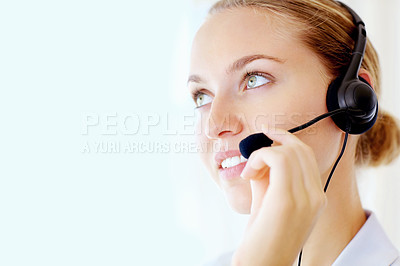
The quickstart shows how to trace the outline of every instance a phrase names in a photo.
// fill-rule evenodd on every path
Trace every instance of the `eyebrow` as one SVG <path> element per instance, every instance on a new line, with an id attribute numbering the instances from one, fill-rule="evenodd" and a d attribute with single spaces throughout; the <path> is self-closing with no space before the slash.
<path id="1" fill-rule="evenodd" d="M 227 69 L 227 73 L 229 74 L 239 70 L 246 66 L 248 64 L 256 60 L 263 59 L 269 60 L 282 64 L 287 60 L 283 60 L 279 58 L 262 54 L 256 54 L 254 55 L 245 56 L 239 59 L 232 63 L 232 65 Z M 197 75 L 190 75 L 188 79 L 187 83 L 193 82 L 197 83 L 201 83 L 202 81 L 201 77 Z"/>
<path id="2" fill-rule="evenodd" d="M 231 73 L 237 71 L 241 69 L 245 66 L 253 61 L 261 59 L 264 59 L 274 61 L 278 63 L 282 64 L 286 61 L 275 57 L 270 56 L 261 54 L 255 54 L 257 55 L 253 55 L 245 56 L 237 60 L 228 68 L 227 73 Z"/>

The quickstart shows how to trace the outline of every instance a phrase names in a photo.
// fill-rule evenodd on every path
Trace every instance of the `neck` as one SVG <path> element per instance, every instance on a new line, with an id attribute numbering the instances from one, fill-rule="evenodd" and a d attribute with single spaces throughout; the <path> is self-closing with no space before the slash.
<path id="1" fill-rule="evenodd" d="M 328 204 L 319 219 L 303 248 L 303 252 L 301 265 L 332 265 L 335 260 L 355 235 L 366 221 L 366 217 L 360 201 L 355 175 L 354 162 L 351 158 L 346 158 L 350 155 L 345 153 L 333 176 L 327 191 Z"/>

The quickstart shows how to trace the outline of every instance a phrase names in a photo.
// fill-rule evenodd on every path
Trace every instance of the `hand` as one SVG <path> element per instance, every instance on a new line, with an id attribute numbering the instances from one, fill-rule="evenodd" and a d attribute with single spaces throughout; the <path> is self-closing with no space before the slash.
<path id="1" fill-rule="evenodd" d="M 242 173 L 242 178 L 250 179 L 252 190 L 252 203 L 250 220 L 243 241 L 233 256 L 233 265 L 292 265 L 326 204 L 326 197 L 323 191 L 319 170 L 313 150 L 295 136 L 286 131 L 279 129 L 269 132 L 263 128 L 263 133 L 275 142 L 273 146 L 262 148 L 252 153 Z"/>

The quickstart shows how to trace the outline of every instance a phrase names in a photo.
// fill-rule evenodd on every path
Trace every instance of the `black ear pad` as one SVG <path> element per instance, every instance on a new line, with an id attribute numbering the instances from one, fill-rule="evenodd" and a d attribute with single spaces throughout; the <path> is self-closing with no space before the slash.
<path id="1" fill-rule="evenodd" d="M 376 95 L 374 91 L 368 83 L 363 78 L 359 77 L 360 80 L 355 79 L 342 84 L 342 76 L 336 79 L 329 85 L 327 93 L 326 102 L 328 111 L 332 111 L 343 108 L 349 108 L 349 112 L 338 114 L 332 117 L 332 119 L 335 123 L 342 131 L 346 131 L 347 123 L 347 119 L 350 123 L 350 134 L 361 134 L 369 130 L 376 122 L 378 114 L 378 103 Z"/>

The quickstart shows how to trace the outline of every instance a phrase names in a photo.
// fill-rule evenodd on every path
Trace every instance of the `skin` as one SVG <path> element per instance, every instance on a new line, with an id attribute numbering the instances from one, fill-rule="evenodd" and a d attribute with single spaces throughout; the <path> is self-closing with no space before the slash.
<path id="1" fill-rule="evenodd" d="M 342 146 L 344 133 L 337 128 L 331 119 L 324 119 L 306 130 L 291 135 L 287 130 L 327 111 L 325 100 L 327 87 L 333 78 L 324 67 L 319 58 L 299 41 L 298 33 L 268 13 L 247 8 L 237 8 L 230 10 L 225 10 L 210 16 L 197 33 L 193 43 L 188 87 L 192 92 L 200 91 L 206 95 L 205 104 L 198 108 L 201 118 L 198 122 L 198 142 L 207 146 L 206 151 L 201 153 L 202 160 L 216 183 L 222 190 L 231 208 L 240 213 L 250 213 L 249 223 L 243 241 L 234 254 L 233 265 L 291 265 L 296 262 L 299 251 L 303 248 L 302 265 L 331 265 L 340 253 L 362 226 L 366 218 L 359 199 L 355 177 L 354 158 L 357 136 L 349 136 L 346 151 L 336 170 L 327 193 L 323 194 L 323 186 Z M 214 158 L 217 151 L 213 148 L 217 143 L 225 150 L 237 150 L 239 142 L 250 134 L 261 131 L 275 141 L 272 147 L 262 148 L 251 155 L 239 179 L 225 180 L 219 174 L 219 167 Z M 252 71 L 260 73 L 267 79 L 257 76 L 260 86 L 247 88 L 249 80 L 245 73 Z M 252 55 L 265 55 L 270 59 L 260 58 L 237 65 L 236 69 L 231 69 L 234 62 Z M 360 75 L 372 84 L 369 73 L 362 69 Z"/>

